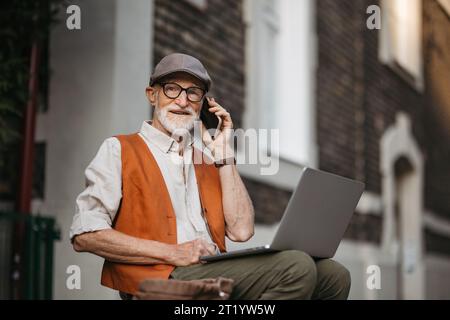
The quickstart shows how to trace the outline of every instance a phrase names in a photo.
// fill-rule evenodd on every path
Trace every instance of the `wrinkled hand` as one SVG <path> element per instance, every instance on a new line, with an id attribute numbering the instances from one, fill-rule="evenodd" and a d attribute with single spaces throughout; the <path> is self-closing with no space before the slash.
<path id="1" fill-rule="evenodd" d="M 202 239 L 197 239 L 190 241 L 186 242 L 173 246 L 173 251 L 170 256 L 169 262 L 173 265 L 178 266 L 187 266 L 200 263 L 199 256 L 212 255 L 216 254 L 215 249 L 213 245 Z"/>
<path id="2" fill-rule="evenodd" d="M 206 98 L 210 107 L 209 110 L 211 112 L 222 119 L 222 124 L 220 129 L 220 133 L 213 140 L 206 128 L 202 124 L 202 137 L 203 141 L 208 149 L 210 150 L 216 161 L 234 157 L 234 151 L 232 143 L 233 133 L 233 123 L 229 112 L 228 112 L 220 105 L 216 102 L 214 98 Z"/>

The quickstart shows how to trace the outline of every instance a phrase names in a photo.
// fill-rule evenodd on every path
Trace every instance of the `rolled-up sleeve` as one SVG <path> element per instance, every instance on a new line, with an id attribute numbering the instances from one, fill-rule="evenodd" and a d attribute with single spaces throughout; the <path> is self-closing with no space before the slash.
<path id="1" fill-rule="evenodd" d="M 121 152 L 120 143 L 116 137 L 105 139 L 95 157 L 85 170 L 86 189 L 77 196 L 76 203 L 76 210 L 70 230 L 70 239 L 72 240 L 74 236 L 87 232 L 110 229 L 115 216 L 119 207 L 122 196 L 121 186 L 122 182 L 121 176 L 122 172 L 121 163 Z"/>

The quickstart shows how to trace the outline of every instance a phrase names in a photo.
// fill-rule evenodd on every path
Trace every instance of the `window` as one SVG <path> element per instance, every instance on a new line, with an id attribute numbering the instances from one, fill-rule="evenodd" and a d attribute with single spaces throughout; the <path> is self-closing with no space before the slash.
<path id="1" fill-rule="evenodd" d="M 422 0 L 382 0 L 382 26 L 380 36 L 380 60 L 384 63 L 388 65 L 409 83 L 415 87 L 419 91 L 423 90 L 423 83 L 422 40 Z"/>
<path id="2" fill-rule="evenodd" d="M 247 91 L 246 107 L 244 117 L 244 128 L 278 129 L 280 141 L 279 150 L 280 158 L 294 164 L 315 166 L 315 127 L 314 112 L 316 51 L 315 53 L 314 6 L 314 0 L 247 0 L 245 4 L 245 16 L 247 28 L 247 48 L 246 52 L 247 76 Z"/>

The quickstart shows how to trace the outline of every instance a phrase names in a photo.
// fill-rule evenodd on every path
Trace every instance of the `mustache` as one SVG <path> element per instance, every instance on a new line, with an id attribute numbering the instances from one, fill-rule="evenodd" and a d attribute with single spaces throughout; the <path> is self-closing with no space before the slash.
<path id="1" fill-rule="evenodd" d="M 172 112 L 170 111 L 179 112 L 184 112 L 188 113 L 193 116 L 196 115 L 195 111 L 190 107 L 181 108 L 176 105 L 170 105 L 165 108 L 166 113 L 167 112 Z"/>

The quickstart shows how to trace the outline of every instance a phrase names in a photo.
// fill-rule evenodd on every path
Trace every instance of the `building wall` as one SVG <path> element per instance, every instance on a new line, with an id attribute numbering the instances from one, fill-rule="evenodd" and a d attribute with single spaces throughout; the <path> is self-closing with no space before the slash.
<path id="1" fill-rule="evenodd" d="M 450 79 L 450 31 L 450 13 L 446 13 L 437 1 L 424 1 L 424 46 L 426 50 L 424 55 L 425 67 L 425 76 L 427 80 L 424 118 L 426 127 L 425 131 L 427 144 L 425 149 L 426 163 L 426 178 L 425 201 L 426 207 L 443 217 L 449 219 L 450 215 L 450 164 L 450 93 L 449 89 Z"/>
<path id="2" fill-rule="evenodd" d="M 318 18 L 317 30 L 319 39 L 319 66 L 317 78 L 319 165 L 321 169 L 364 181 L 367 190 L 376 194 L 381 194 L 380 154 L 380 140 L 386 129 L 394 123 L 396 113 L 403 110 L 410 117 L 414 136 L 425 158 L 425 208 L 440 216 L 449 219 L 450 197 L 449 185 L 450 139 L 447 129 L 450 99 L 444 87 L 449 83 L 449 73 L 442 71 L 450 68 L 450 54 L 449 35 L 450 21 L 436 0 L 423 0 L 424 22 L 424 52 L 426 89 L 423 93 L 416 90 L 389 67 L 381 63 L 378 56 L 379 37 L 380 31 L 367 29 L 365 13 L 367 6 L 380 3 L 372 0 L 356 1 L 346 1 L 318 0 L 317 4 Z M 371 218 L 374 222 L 361 227 L 367 216 L 355 215 L 346 235 L 348 238 L 366 240 L 376 243 L 380 240 L 381 224 L 378 218 Z M 434 242 L 426 241 L 428 250 L 450 254 L 450 246 L 434 245 Z M 433 238 L 427 235 L 427 239 Z"/>
<path id="3" fill-rule="evenodd" d="M 152 66 L 166 54 L 178 51 L 194 55 L 204 62 L 213 79 L 212 95 L 231 112 L 236 126 L 240 127 L 245 106 L 244 73 L 245 27 L 241 0 L 208 0 L 206 8 L 198 8 L 186 0 L 173 1 L 159 0 L 150 1 L 139 0 L 125 6 L 121 1 L 80 1 L 83 15 L 82 31 L 68 33 L 64 25 L 58 28 L 52 37 L 51 62 L 54 73 L 50 86 L 50 109 L 39 117 L 37 140 L 48 142 L 45 201 L 35 204 L 35 211 L 55 213 L 63 231 L 63 238 L 56 248 L 55 279 L 55 298 L 67 299 L 76 298 L 92 299 L 117 298 L 116 293 L 100 286 L 99 281 L 102 260 L 91 255 L 74 253 L 68 241 L 68 232 L 74 211 L 74 199 L 84 186 L 83 171 L 104 139 L 113 134 L 131 132 L 137 129 L 141 121 L 150 115 L 143 93 Z M 433 42 L 427 44 L 426 56 L 431 58 L 426 77 L 433 89 L 421 94 L 407 84 L 391 70 L 377 61 L 378 33 L 365 29 L 364 9 L 375 1 L 317 0 L 317 32 L 319 43 L 319 67 L 317 75 L 317 129 L 319 148 L 320 169 L 365 181 L 369 192 L 379 196 L 381 192 L 379 165 L 379 141 L 382 134 L 395 120 L 395 112 L 403 110 L 412 118 L 414 134 L 428 160 L 426 175 L 426 207 L 445 216 L 447 201 L 445 163 L 449 145 L 443 133 L 445 126 L 439 121 L 448 109 L 445 87 L 448 75 L 439 71 L 448 69 L 448 36 L 441 30 L 449 30 L 446 17 L 434 0 L 425 1 L 425 34 L 432 34 Z M 396 267 L 394 258 L 381 252 L 379 248 L 382 218 L 379 212 L 368 215 L 355 214 L 336 259 L 350 268 L 354 280 L 351 294 L 352 298 L 394 298 L 396 293 L 391 280 L 395 278 Z M 271 186 L 248 178 L 244 180 L 255 205 L 258 225 L 255 237 L 246 244 L 229 243 L 230 249 L 270 242 L 291 191 Z M 427 297 L 448 297 L 442 288 L 430 288 L 447 274 L 448 259 L 440 257 L 427 264 L 428 274 L 441 275 L 427 283 Z M 386 291 L 376 293 L 365 289 L 365 267 L 373 262 L 383 266 Z M 82 272 L 82 291 L 70 291 L 65 288 L 66 269 L 69 264 L 80 265 Z M 445 240 L 438 238 L 435 242 L 442 246 Z M 446 252 L 446 245 L 437 252 Z M 436 251 L 433 245 L 428 250 Z"/>
<path id="4" fill-rule="evenodd" d="M 207 94 L 213 97 L 231 113 L 235 127 L 241 127 L 244 113 L 245 85 L 245 27 L 243 5 L 243 0 L 206 0 L 206 8 L 200 9 L 185 0 L 175 1 L 155 0 L 154 40 L 154 58 L 155 63 L 168 54 L 174 52 L 181 52 L 195 56 L 203 62 L 213 81 L 212 91 Z M 243 179 L 248 189 L 256 208 L 257 215 L 256 220 L 263 223 L 274 223 L 278 221 L 289 198 L 290 192 L 261 183 L 245 177 Z M 271 201 L 275 198 L 281 201 Z"/>
<path id="5" fill-rule="evenodd" d="M 211 90 L 208 95 L 212 96 L 232 114 L 235 125 L 240 126 L 242 117 L 244 93 L 244 31 L 242 0 L 207 0 L 205 9 L 201 9 L 186 0 L 175 1 L 155 0 L 154 43 L 154 58 L 155 64 L 168 53 L 179 52 L 193 55 L 203 62 L 209 73 L 213 82 Z"/>
<path id="6" fill-rule="evenodd" d="M 405 112 L 411 120 L 413 135 L 425 160 L 425 210 L 448 222 L 449 184 L 447 176 L 449 169 L 448 147 L 450 143 L 446 134 L 448 114 L 448 77 L 450 48 L 448 42 L 449 18 L 435 0 L 424 0 L 424 30 L 425 92 L 419 92 L 389 67 L 381 63 L 378 57 L 379 31 L 366 29 L 366 8 L 379 1 L 348 1 L 317 0 L 318 69 L 317 74 L 317 130 L 319 149 L 319 168 L 352 178 L 364 181 L 367 187 L 335 258 L 349 268 L 353 282 L 350 298 L 363 299 L 397 299 L 400 293 L 397 281 L 399 274 L 399 258 L 396 253 L 384 251 L 381 246 L 383 215 L 381 200 L 382 184 L 380 169 L 380 140 L 387 129 L 395 124 L 397 112 Z M 276 230 L 276 224 L 290 196 L 290 190 L 274 187 L 255 181 L 247 180 L 248 189 L 255 204 L 257 225 L 255 236 L 247 243 L 241 244 L 229 242 L 229 248 L 242 248 L 269 243 Z M 448 231 L 440 232 L 431 224 L 425 223 L 424 228 L 426 255 L 424 259 L 425 273 L 425 298 L 450 298 L 445 281 L 449 277 L 450 253 Z M 382 273 L 382 290 L 368 290 L 366 284 L 368 276 L 366 268 L 373 264 L 380 266 Z"/>
<path id="7" fill-rule="evenodd" d="M 38 116 L 36 141 L 45 141 L 47 146 L 44 201 L 33 202 L 33 213 L 54 214 L 61 231 L 62 239 L 55 245 L 54 284 L 54 299 L 113 299 L 118 297 L 116 292 L 100 286 L 100 275 L 103 259 L 87 253 L 75 253 L 69 240 L 69 230 L 75 210 L 75 198 L 85 187 L 84 170 L 93 158 L 104 139 L 116 134 L 133 132 L 138 130 L 143 120 L 149 118 L 150 109 L 145 96 L 145 88 L 148 81 L 151 61 L 152 0 L 137 0 L 127 4 L 122 1 L 98 0 L 81 0 L 75 3 L 81 7 L 81 30 L 68 31 L 65 24 L 65 9 L 61 14 L 62 23 L 57 26 L 51 36 L 50 61 L 52 73 L 50 84 L 49 110 Z M 68 265 L 76 265 L 80 267 L 81 275 L 81 290 L 68 290 L 66 286 L 68 276 L 66 272 Z"/>
<path id="8" fill-rule="evenodd" d="M 423 41 L 425 90 L 421 93 L 403 79 L 390 67 L 381 63 L 378 55 L 380 31 L 366 29 L 366 8 L 371 4 L 381 4 L 377 1 L 342 1 L 318 0 L 317 5 L 317 29 L 319 41 L 319 67 L 317 77 L 319 165 L 321 169 L 364 181 L 367 191 L 378 197 L 382 196 L 382 178 L 380 168 L 381 155 L 380 140 L 387 129 L 394 124 L 397 112 L 404 112 L 411 120 L 412 133 L 425 160 L 424 212 L 430 212 L 445 224 L 449 218 L 448 211 L 450 194 L 448 175 L 450 171 L 449 162 L 448 107 L 450 100 L 444 87 L 449 87 L 448 71 L 450 50 L 448 33 L 450 20 L 435 0 L 423 0 Z M 400 289 L 396 285 L 399 273 L 399 256 L 380 249 L 382 235 L 383 215 L 382 205 L 379 210 L 366 214 L 355 213 L 345 235 L 346 240 L 341 246 L 336 258 L 341 260 L 356 276 L 351 296 L 396 299 Z M 435 285 L 450 275 L 445 268 L 449 266 L 450 245 L 448 232 L 441 232 L 425 222 L 423 230 L 425 245 L 425 298 L 450 298 L 443 284 Z M 364 289 L 364 267 L 372 263 L 380 265 L 385 282 L 394 286 L 371 292 Z M 355 250 L 365 253 L 352 256 L 347 253 Z M 353 249 L 346 245 L 349 241 L 355 244 Z M 356 294 L 354 290 L 364 290 Z"/>

